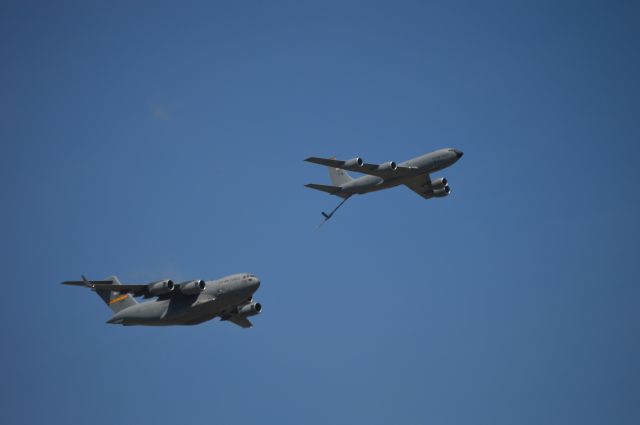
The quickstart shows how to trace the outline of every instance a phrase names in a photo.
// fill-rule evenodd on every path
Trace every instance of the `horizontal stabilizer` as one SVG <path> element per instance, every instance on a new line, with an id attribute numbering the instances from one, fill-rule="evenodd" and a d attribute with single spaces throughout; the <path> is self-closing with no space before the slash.
<path id="1" fill-rule="evenodd" d="M 311 157 L 307 157 L 304 161 L 335 168 L 340 168 L 345 165 L 345 161 L 341 160 L 338 160 L 334 158 L 327 158 Z M 369 166 L 375 168 L 375 165 L 366 164 Z"/>
<path id="2" fill-rule="evenodd" d="M 317 184 L 306 184 L 305 187 L 325 192 L 334 195 L 342 197 L 344 197 L 348 196 L 348 195 L 344 193 L 339 193 L 343 190 L 338 186 L 325 185 Z"/>
<path id="3" fill-rule="evenodd" d="M 126 308 L 137 304 L 134 298 L 130 296 L 128 292 L 133 292 L 128 290 L 131 285 L 124 286 L 120 284 L 120 282 L 116 276 L 112 276 L 106 280 L 88 280 L 85 276 L 81 276 L 83 280 L 79 281 L 65 281 L 61 283 L 65 285 L 82 286 L 94 290 L 107 305 L 116 313 Z"/>

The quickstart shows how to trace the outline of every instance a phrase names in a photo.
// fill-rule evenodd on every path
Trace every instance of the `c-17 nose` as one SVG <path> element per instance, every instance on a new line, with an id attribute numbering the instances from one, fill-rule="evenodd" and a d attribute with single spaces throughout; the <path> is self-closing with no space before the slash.
<path id="1" fill-rule="evenodd" d="M 249 278 L 248 281 L 252 287 L 254 287 L 257 289 L 260 285 L 261 282 L 260 279 L 254 276 L 253 276 Z"/>
<path id="2" fill-rule="evenodd" d="M 454 151 L 457 157 L 457 159 L 459 159 L 463 156 L 463 152 L 459 150 L 455 149 L 454 150 Z"/>

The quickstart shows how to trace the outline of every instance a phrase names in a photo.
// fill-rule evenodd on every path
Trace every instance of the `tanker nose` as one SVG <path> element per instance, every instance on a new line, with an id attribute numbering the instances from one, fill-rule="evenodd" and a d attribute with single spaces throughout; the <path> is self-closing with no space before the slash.
<path id="1" fill-rule="evenodd" d="M 457 159 L 459 159 L 463 156 L 463 152 L 459 150 L 455 149 L 454 150 L 454 151 L 456 155 Z"/>

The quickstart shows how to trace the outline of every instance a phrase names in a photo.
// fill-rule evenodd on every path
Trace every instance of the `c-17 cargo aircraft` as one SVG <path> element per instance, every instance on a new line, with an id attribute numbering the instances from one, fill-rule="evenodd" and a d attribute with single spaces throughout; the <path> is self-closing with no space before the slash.
<path id="1" fill-rule="evenodd" d="M 369 164 L 359 157 L 344 161 L 333 158 L 328 159 L 315 157 L 308 157 L 305 161 L 329 167 L 329 174 L 333 185 L 307 184 L 306 187 L 322 191 L 343 198 L 342 202 L 329 214 L 322 212 L 324 219 L 323 223 L 330 219 L 340 206 L 353 195 L 367 193 L 404 185 L 424 198 L 429 199 L 433 197 L 446 197 L 451 192 L 446 178 L 431 180 L 430 174 L 439 171 L 456 163 L 463 155 L 462 151 L 451 148 L 444 148 L 409 160 L 399 164 L 392 161 L 381 164 Z M 367 175 L 354 179 L 345 171 L 352 171 L 362 173 Z"/>
<path id="2" fill-rule="evenodd" d="M 254 274 L 242 273 L 228 276 L 214 281 L 194 280 L 176 284 L 171 280 L 163 280 L 147 284 L 121 284 L 116 276 L 97 281 L 89 281 L 83 276 L 81 281 L 66 281 L 61 284 L 87 287 L 96 292 L 115 314 L 106 323 L 128 326 L 133 325 L 161 326 L 172 325 L 195 325 L 219 317 L 224 321 L 229 321 L 244 328 L 253 327 L 248 318 L 258 314 L 263 310 L 261 304 L 253 301 L 253 295 L 260 286 L 260 281 Z M 139 296 L 146 298 L 158 297 L 156 300 L 140 303 L 134 298 Z"/>

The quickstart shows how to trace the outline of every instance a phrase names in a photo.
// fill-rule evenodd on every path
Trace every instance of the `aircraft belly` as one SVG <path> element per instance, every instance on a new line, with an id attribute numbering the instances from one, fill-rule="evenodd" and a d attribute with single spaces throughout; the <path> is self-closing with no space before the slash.
<path id="1" fill-rule="evenodd" d="M 114 315 L 109 321 L 111 323 L 131 325 L 137 324 L 140 325 L 147 325 L 160 324 L 161 321 L 167 310 L 168 304 L 168 300 L 163 300 L 137 304 L 121 311 Z"/>
<path id="2" fill-rule="evenodd" d="M 220 301 L 215 299 L 210 299 L 208 300 L 200 300 L 186 304 L 182 303 L 171 307 L 163 318 L 162 321 L 167 324 L 192 324 L 199 323 L 211 319 L 220 313 L 222 309 Z"/>
<path id="3" fill-rule="evenodd" d="M 385 183 L 384 179 L 374 176 L 366 176 L 355 180 L 347 185 L 343 186 L 343 191 L 352 194 L 363 194 L 374 191 L 381 190 L 380 184 L 381 185 Z"/>
<path id="4" fill-rule="evenodd" d="M 389 180 L 383 181 L 375 185 L 370 187 L 365 191 L 363 193 L 373 192 L 382 190 L 398 186 L 398 185 L 402 184 L 402 180 L 398 179 L 393 179 L 395 180 Z"/>
<path id="5" fill-rule="evenodd" d="M 137 304 L 120 311 L 109 319 L 107 323 L 126 325 L 124 326 L 139 325 L 154 326 L 189 325 L 201 323 L 220 315 L 234 306 L 245 303 L 251 296 L 254 290 L 248 291 L 241 288 L 233 288 L 230 283 L 227 293 L 221 293 L 216 296 L 206 293 L 190 296 L 180 296 Z"/>
<path id="6" fill-rule="evenodd" d="M 166 315 L 162 319 L 160 324 L 172 325 L 176 324 L 181 325 L 189 325 L 201 323 L 210 320 L 223 313 L 226 309 L 245 302 L 250 295 L 245 294 L 231 295 L 222 295 L 217 298 L 202 297 L 187 305 L 179 305 L 169 308 Z"/>
<path id="7" fill-rule="evenodd" d="M 194 303 L 193 300 L 183 299 L 170 299 L 150 302 L 139 304 L 123 311 L 113 317 L 110 321 L 112 323 L 119 323 L 125 325 L 137 325 L 160 326 L 195 323 L 208 320 L 216 316 L 220 311 L 220 306 L 213 300 L 204 302 Z"/>

